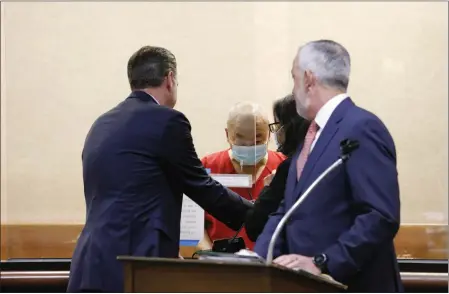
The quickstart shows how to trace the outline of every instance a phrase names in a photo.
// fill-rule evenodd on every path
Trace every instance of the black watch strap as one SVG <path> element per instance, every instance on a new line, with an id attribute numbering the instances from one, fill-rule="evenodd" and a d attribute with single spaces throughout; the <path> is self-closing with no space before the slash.
<path id="1" fill-rule="evenodd" d="M 313 257 L 313 263 L 320 269 L 322 273 L 327 274 L 328 272 L 327 268 L 328 258 L 326 254 L 320 254 Z"/>

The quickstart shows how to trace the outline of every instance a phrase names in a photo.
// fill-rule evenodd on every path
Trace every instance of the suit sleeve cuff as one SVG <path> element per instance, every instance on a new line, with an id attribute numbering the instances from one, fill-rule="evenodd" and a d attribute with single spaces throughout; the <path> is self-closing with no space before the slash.
<path id="1" fill-rule="evenodd" d="M 326 266 L 327 273 L 336 280 L 343 283 L 343 281 L 347 279 L 347 277 L 358 271 L 344 252 L 344 251 L 338 243 L 328 248 L 324 253 L 328 259 Z"/>

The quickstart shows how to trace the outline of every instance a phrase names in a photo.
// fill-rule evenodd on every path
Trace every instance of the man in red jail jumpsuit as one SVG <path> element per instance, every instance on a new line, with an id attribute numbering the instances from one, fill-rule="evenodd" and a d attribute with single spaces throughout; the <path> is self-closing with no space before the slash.
<path id="1" fill-rule="evenodd" d="M 252 188 L 232 188 L 232 190 L 248 200 L 256 200 L 264 185 L 264 178 L 272 173 L 285 158 L 284 154 L 268 150 L 267 148 L 269 137 L 269 121 L 257 104 L 243 102 L 235 105 L 230 111 L 227 123 L 226 134 L 230 148 L 216 153 L 211 154 L 203 158 L 202 162 L 205 168 L 210 169 L 210 174 L 247 174 L 252 175 L 253 183 Z M 237 232 L 226 227 L 225 225 L 206 213 L 205 220 L 205 236 L 198 246 L 201 250 L 211 249 L 213 241 L 226 238 L 232 238 Z M 244 227 L 239 232 L 238 236 L 243 238 L 247 247 L 252 251 L 254 244 L 247 236 Z"/>

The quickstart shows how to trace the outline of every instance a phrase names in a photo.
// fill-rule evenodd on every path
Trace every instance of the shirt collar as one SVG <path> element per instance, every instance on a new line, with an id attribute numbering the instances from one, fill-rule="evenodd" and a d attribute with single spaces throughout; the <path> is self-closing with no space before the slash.
<path id="1" fill-rule="evenodd" d="M 331 116 L 334 111 L 340 103 L 348 97 L 347 93 L 344 93 L 337 95 L 332 98 L 324 104 L 318 112 L 315 118 L 315 122 L 316 122 L 320 129 L 323 129 L 327 123 Z"/>
<path id="2" fill-rule="evenodd" d="M 149 94 L 148 95 L 159 105 L 160 105 L 159 101 L 153 96 Z"/>
<path id="3" fill-rule="evenodd" d="M 153 100 L 156 104 L 160 105 L 159 101 L 153 96 L 149 94 L 146 92 L 140 90 L 136 90 L 131 93 L 129 97 L 132 98 L 138 98 L 142 100 L 147 101 Z"/>

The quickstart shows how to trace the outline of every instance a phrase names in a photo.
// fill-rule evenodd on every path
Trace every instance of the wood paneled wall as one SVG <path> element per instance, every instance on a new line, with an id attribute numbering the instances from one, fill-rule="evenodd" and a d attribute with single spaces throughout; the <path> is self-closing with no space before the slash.
<path id="1" fill-rule="evenodd" d="M 82 225 L 1 225 L 1 259 L 16 258 L 71 258 L 74 247 L 78 236 L 82 228 Z M 395 240 L 396 250 L 399 258 L 438 259 L 448 259 L 448 225 L 402 225 L 400 230 Z M 190 247 L 181 247 L 181 254 L 185 257 L 191 257 L 196 248 Z"/>

